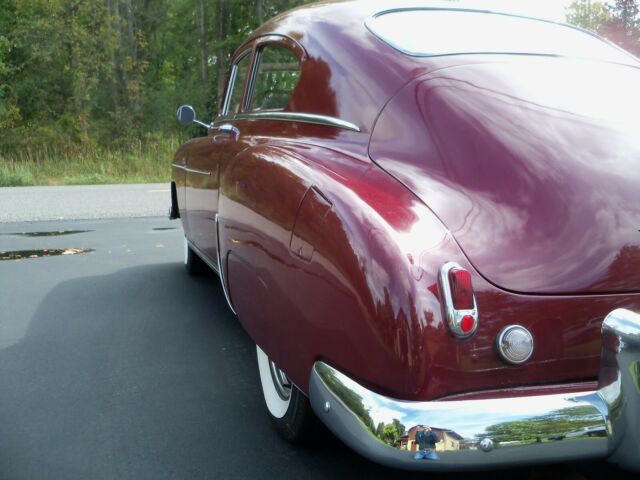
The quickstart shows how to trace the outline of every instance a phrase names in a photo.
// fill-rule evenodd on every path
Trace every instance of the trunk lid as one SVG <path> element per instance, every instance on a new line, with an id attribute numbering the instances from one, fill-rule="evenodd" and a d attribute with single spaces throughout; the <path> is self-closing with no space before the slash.
<path id="1" fill-rule="evenodd" d="M 444 69 L 411 83 L 391 100 L 378 120 L 370 144 L 371 158 L 420 197 L 446 225 L 476 269 L 489 281 L 504 289 L 520 293 L 559 294 L 640 292 L 640 68 L 599 62 L 532 57 L 493 63 L 481 63 Z"/>

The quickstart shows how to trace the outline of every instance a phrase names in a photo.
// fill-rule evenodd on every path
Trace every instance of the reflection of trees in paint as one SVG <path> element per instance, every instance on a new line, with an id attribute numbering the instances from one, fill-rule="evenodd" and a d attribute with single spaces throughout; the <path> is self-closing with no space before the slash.
<path id="1" fill-rule="evenodd" d="M 632 379 L 637 390 L 640 392 L 640 360 L 639 362 L 635 362 L 631 364 L 629 369 Z"/>
<path id="2" fill-rule="evenodd" d="M 495 442 L 501 443 L 512 442 L 523 442 L 536 441 L 541 442 L 557 440 L 561 440 L 567 437 L 573 437 L 584 436 L 589 437 L 607 435 L 602 422 L 602 416 L 590 406 L 578 406 L 554 411 L 545 415 L 491 425 L 485 429 L 485 433 L 476 435 L 476 441 L 480 442 L 484 437 L 489 437 Z"/>
<path id="3" fill-rule="evenodd" d="M 383 422 L 378 423 L 375 433 L 375 435 L 379 438 L 385 443 L 391 446 L 395 446 L 400 438 L 406 433 L 406 427 L 397 419 L 393 419 L 391 424 L 386 424 Z"/>

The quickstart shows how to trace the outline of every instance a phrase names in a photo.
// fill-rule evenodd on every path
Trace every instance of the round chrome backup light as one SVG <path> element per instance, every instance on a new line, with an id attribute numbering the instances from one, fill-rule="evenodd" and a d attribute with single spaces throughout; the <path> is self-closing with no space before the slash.
<path id="1" fill-rule="evenodd" d="M 497 337 L 497 348 L 502 358 L 509 363 L 518 365 L 527 361 L 533 353 L 534 343 L 532 334 L 524 327 L 517 325 L 512 325 L 504 328 Z"/>

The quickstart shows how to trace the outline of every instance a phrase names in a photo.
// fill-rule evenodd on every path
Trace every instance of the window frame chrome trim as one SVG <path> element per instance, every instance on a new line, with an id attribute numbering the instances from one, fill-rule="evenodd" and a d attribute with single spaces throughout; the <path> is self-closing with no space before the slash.
<path id="1" fill-rule="evenodd" d="M 290 48 L 281 40 L 271 40 L 267 38 L 259 43 L 256 47 L 251 74 L 247 88 L 245 103 L 242 112 L 245 113 L 258 113 L 258 110 L 251 110 L 251 103 L 252 103 L 259 71 L 264 49 L 270 47 L 280 48 L 289 51 L 298 60 L 300 77 L 301 76 L 304 59 L 294 49 Z M 295 92 L 301 78 L 298 78 L 298 82 L 294 88 Z M 291 101 L 291 96 L 290 98 L 287 104 Z"/>
<path id="2" fill-rule="evenodd" d="M 249 48 L 237 57 L 239 58 L 233 63 L 230 75 L 222 111 L 222 115 L 226 115 L 228 111 L 233 89 L 237 76 L 238 64 L 248 57 L 249 63 L 248 62 L 247 72 L 250 73 L 253 67 L 251 59 L 253 51 L 252 48 Z M 244 108 L 244 104 L 243 100 L 247 101 L 244 95 L 245 91 L 245 83 L 243 80 L 243 88 L 241 102 L 241 112 Z"/>
<path id="3" fill-rule="evenodd" d="M 245 120 L 249 121 L 264 120 L 283 121 L 303 123 L 321 125 L 333 127 L 356 132 L 361 132 L 361 129 L 353 123 L 337 118 L 328 116 L 312 114 L 292 112 L 270 111 L 258 111 L 254 112 L 248 112 L 221 116 L 215 119 L 213 123 L 214 126 L 219 123 L 237 120 Z"/>
<path id="4" fill-rule="evenodd" d="M 253 94 L 260 62 L 262 55 L 262 50 L 264 47 L 264 45 L 258 45 L 255 49 L 254 54 L 254 58 L 251 66 L 251 70 L 246 91 L 246 96 L 244 100 L 243 107 L 241 113 L 248 111 Z"/>

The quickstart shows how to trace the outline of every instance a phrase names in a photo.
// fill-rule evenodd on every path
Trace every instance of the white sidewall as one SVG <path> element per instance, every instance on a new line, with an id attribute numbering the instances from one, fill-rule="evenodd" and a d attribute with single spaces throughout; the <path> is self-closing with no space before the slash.
<path id="1" fill-rule="evenodd" d="M 188 262 L 189 248 L 188 242 L 186 236 L 184 238 L 184 263 L 186 266 Z"/>
<path id="2" fill-rule="evenodd" d="M 272 416 L 276 418 L 283 418 L 287 411 L 290 403 L 291 397 L 285 401 L 279 396 L 273 382 L 269 364 L 269 359 L 265 353 L 256 345 L 258 364 L 263 393 L 267 407 Z"/>

